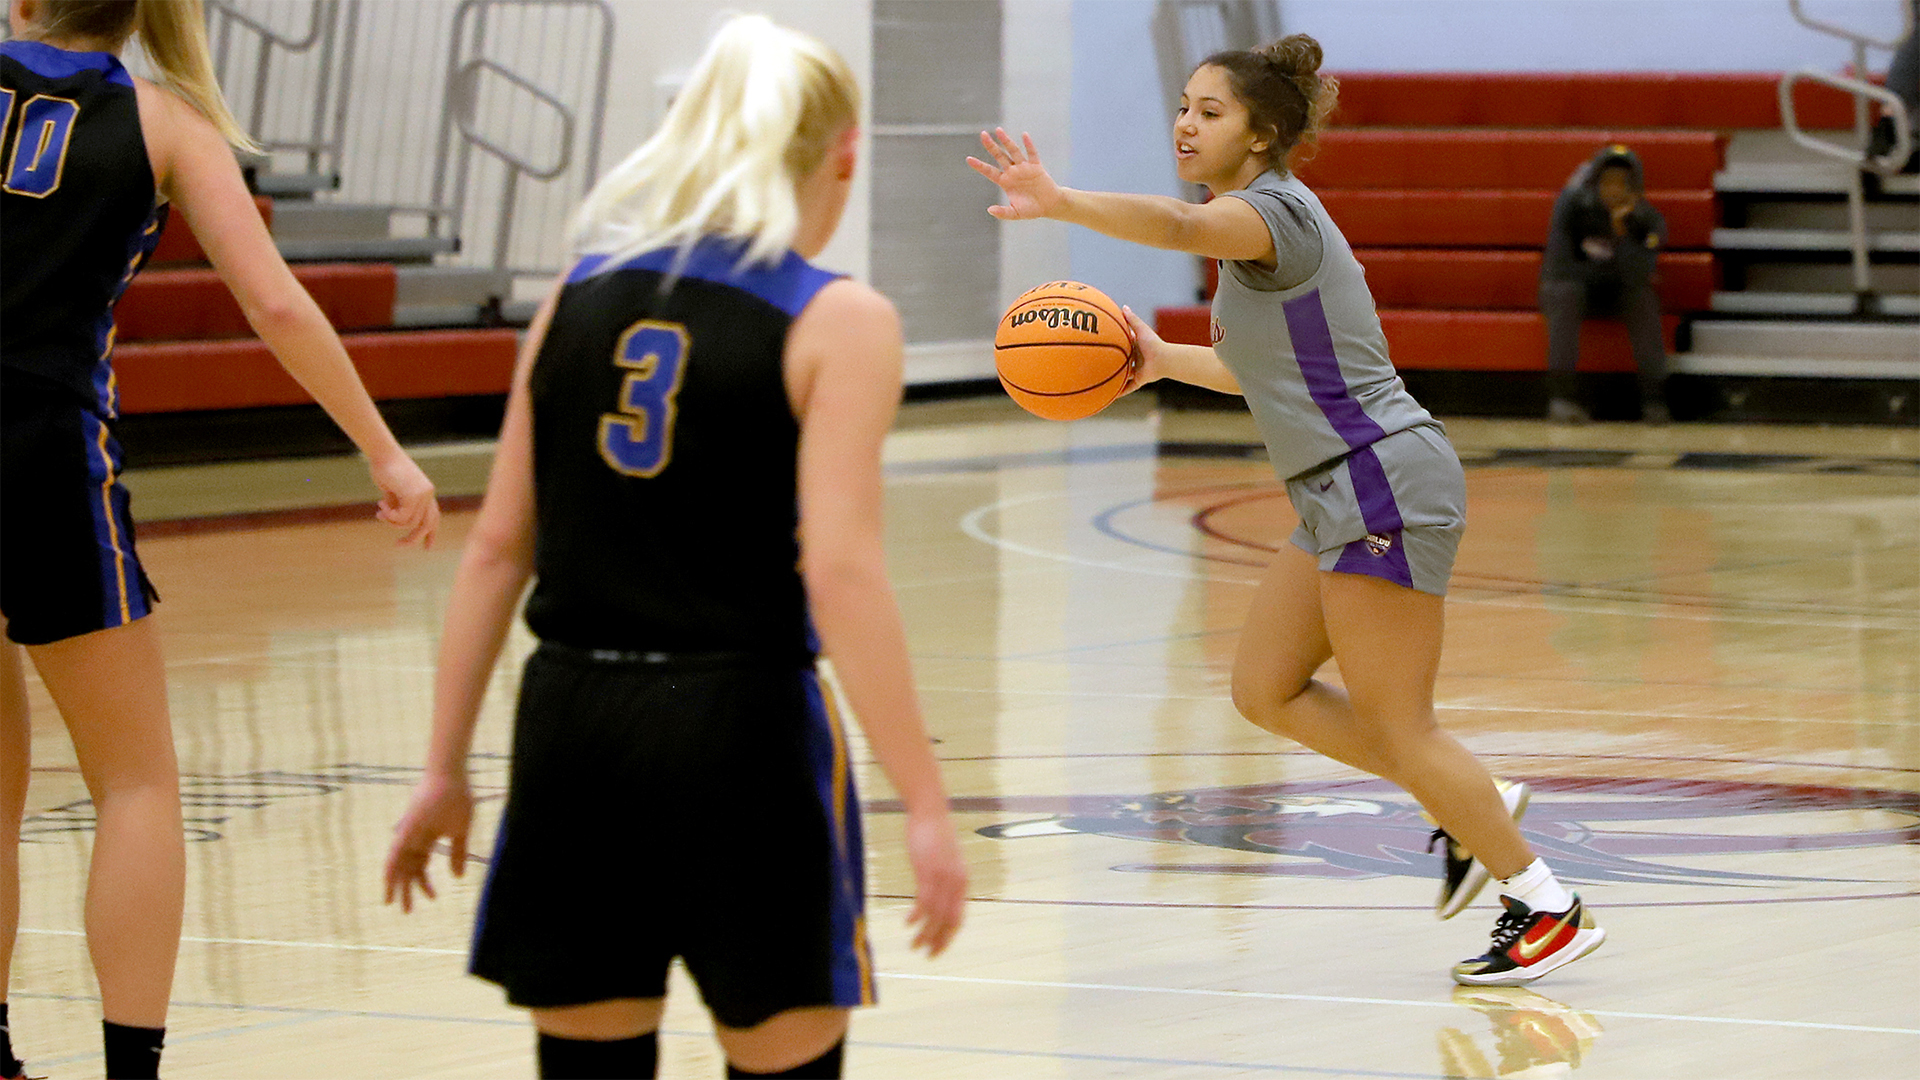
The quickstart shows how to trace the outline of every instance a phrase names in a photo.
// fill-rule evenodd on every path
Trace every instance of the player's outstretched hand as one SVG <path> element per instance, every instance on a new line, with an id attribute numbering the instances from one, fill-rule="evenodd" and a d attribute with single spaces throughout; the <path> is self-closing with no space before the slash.
<path id="1" fill-rule="evenodd" d="M 1132 360 L 1126 384 L 1121 391 L 1122 397 L 1149 383 L 1164 377 L 1165 373 L 1161 369 L 1160 351 L 1165 345 L 1164 340 L 1129 307 L 1123 305 L 1122 312 L 1126 320 L 1134 341 Z"/>
<path id="2" fill-rule="evenodd" d="M 924 948 L 928 956 L 938 956 L 946 947 L 962 924 L 967 884 L 967 871 L 960 852 L 954 826 L 945 812 L 936 814 L 908 815 L 907 830 L 909 855 L 916 882 L 915 905 L 907 921 L 918 928 L 912 944 L 914 948 Z"/>
<path id="3" fill-rule="evenodd" d="M 994 165 L 970 156 L 967 160 L 970 166 L 1000 187 L 1007 197 L 1007 205 L 989 206 L 990 215 L 1009 220 L 1048 217 L 1063 199 L 1062 191 L 1041 163 L 1031 136 L 1023 133 L 1021 145 L 1017 147 L 1004 129 L 996 128 L 992 134 L 983 131 L 980 136 L 983 147 L 994 158 Z"/>
<path id="4" fill-rule="evenodd" d="M 371 462 L 369 467 L 372 478 L 383 494 L 376 513 L 378 519 L 402 530 L 401 545 L 419 541 L 424 549 L 430 549 L 439 521 L 440 514 L 433 483 L 413 460 L 405 453 L 397 453 L 383 459 Z"/>
<path id="5" fill-rule="evenodd" d="M 417 886 L 427 898 L 438 898 L 428 875 L 428 863 L 433 850 L 443 836 L 450 842 L 449 867 L 456 877 L 462 876 L 466 865 L 468 836 L 475 804 L 465 776 L 449 777 L 429 773 L 415 788 L 409 808 L 396 827 L 394 840 L 384 867 L 384 902 L 393 903 L 398 898 L 404 912 L 411 913 L 412 889 Z"/>

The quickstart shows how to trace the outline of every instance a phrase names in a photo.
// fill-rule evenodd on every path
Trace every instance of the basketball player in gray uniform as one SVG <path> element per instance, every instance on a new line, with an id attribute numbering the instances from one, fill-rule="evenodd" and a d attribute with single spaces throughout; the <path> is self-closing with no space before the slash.
<path id="1" fill-rule="evenodd" d="M 1439 423 L 1411 397 L 1396 373 L 1362 269 L 1318 198 L 1289 172 L 1289 155 L 1311 145 L 1338 87 L 1320 76 L 1321 46 L 1307 35 L 1294 35 L 1259 50 L 1216 53 L 1196 68 L 1183 93 L 1174 128 L 1178 174 L 1215 194 L 1209 203 L 1062 188 L 1048 175 L 1029 136 L 1016 143 L 1003 129 L 981 136 L 992 162 L 968 160 L 1008 198 L 990 212 L 1003 219 L 1054 218 L 1149 246 L 1190 252 L 1221 261 L 1220 284 L 1213 302 L 1212 347 L 1170 344 L 1127 311 L 1140 351 L 1130 389 L 1166 377 L 1245 396 L 1301 522 L 1260 585 L 1242 635 L 1232 679 L 1234 704 L 1253 723 L 1409 790 L 1438 825 L 1446 869 L 1435 911 L 1445 919 L 1463 910 L 1491 877 L 1498 877 L 1503 908 L 1487 952 L 1454 966 L 1453 979 L 1464 985 L 1522 985 L 1589 953 L 1605 939 L 1581 903 L 1533 853 L 1517 827 L 1528 796 L 1525 785 L 1499 782 L 1435 721 L 1432 698 L 1442 644 L 1443 598 L 1464 525 L 1465 474 Z M 1338 659 L 1344 690 L 1313 678 L 1328 659 Z"/>

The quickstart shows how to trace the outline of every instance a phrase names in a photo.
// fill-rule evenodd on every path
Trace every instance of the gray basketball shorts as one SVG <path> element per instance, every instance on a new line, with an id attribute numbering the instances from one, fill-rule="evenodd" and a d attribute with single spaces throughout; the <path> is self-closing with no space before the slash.
<path id="1" fill-rule="evenodd" d="M 1465 478 L 1458 456 L 1438 425 L 1425 424 L 1394 433 L 1286 481 L 1288 494 L 1301 522 L 1290 538 L 1294 545 L 1317 557 L 1321 571 L 1373 575 L 1427 593 L 1444 596 L 1465 526 Z"/>

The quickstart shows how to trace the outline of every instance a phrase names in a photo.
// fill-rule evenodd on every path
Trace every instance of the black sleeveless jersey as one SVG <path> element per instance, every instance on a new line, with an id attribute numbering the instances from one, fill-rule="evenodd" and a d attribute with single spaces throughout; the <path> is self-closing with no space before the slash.
<path id="1" fill-rule="evenodd" d="M 112 53 L 67 51 L 34 41 L 0 42 L 0 102 L 6 110 L 0 143 L 0 295 L 0 359 L 9 374 L 27 372 L 74 391 L 87 406 L 111 418 L 116 408 L 110 365 L 114 303 L 160 237 L 165 207 L 156 207 L 156 187 L 141 128 L 132 78 Z"/>
<path id="2" fill-rule="evenodd" d="M 817 651 L 798 565 L 796 465 L 799 431 L 784 385 L 783 356 L 788 328 L 817 292 L 836 278 L 789 251 L 779 265 L 739 268 L 740 245 L 708 239 L 695 247 L 668 292 L 661 289 L 678 252 L 657 250 L 600 273 L 606 256 L 584 258 L 569 274 L 530 377 L 537 526 L 535 584 L 524 617 L 539 638 L 587 649 L 672 652 L 740 651 L 809 658 Z"/>

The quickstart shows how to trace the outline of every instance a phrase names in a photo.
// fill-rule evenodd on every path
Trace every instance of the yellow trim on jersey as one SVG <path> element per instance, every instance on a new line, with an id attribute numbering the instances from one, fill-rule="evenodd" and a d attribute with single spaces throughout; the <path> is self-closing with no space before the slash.
<path id="1" fill-rule="evenodd" d="M 75 100 L 37 93 L 20 108 L 20 126 L 4 177 L 0 177 L 0 187 L 10 193 L 33 198 L 45 198 L 57 191 L 63 177 L 65 160 L 72 141 L 73 128 L 78 123 L 79 105 Z M 40 100 L 60 102 L 71 106 L 73 111 L 67 122 L 66 137 L 62 139 L 52 181 L 45 191 L 35 192 L 14 187 L 10 181 L 20 162 L 20 152 L 27 138 L 27 113 Z M 58 123 L 54 120 L 42 121 L 35 152 L 26 171 L 38 173 Z"/>
<path id="2" fill-rule="evenodd" d="M 672 436 L 677 413 L 676 397 L 681 388 L 690 351 L 690 338 L 683 323 L 644 319 L 628 327 L 617 340 L 613 358 L 615 365 L 633 370 L 621 380 L 617 413 L 602 413 L 596 434 L 596 448 L 605 462 L 622 475 L 644 478 L 654 478 L 670 464 L 672 456 Z M 630 405 L 633 388 L 653 380 L 658 374 L 662 356 L 657 352 L 649 352 L 637 359 L 626 358 L 626 350 L 634 335 L 647 330 L 666 331 L 678 339 L 678 353 L 672 374 L 672 382 L 659 395 L 660 457 L 651 467 L 636 469 L 623 464 L 608 448 L 614 427 L 622 428 L 629 443 L 638 444 L 646 441 L 655 418 L 653 411 Z"/>
<path id="3" fill-rule="evenodd" d="M 850 866 L 853 853 L 847 835 L 847 814 L 846 795 L 849 785 L 849 756 L 842 723 L 836 683 L 815 672 L 814 678 L 824 704 L 833 753 L 831 778 L 833 802 L 831 808 L 834 841 L 843 865 Z M 864 897 L 850 896 L 850 901 L 855 905 L 853 946 L 859 971 L 861 1004 L 872 1004 L 877 1000 L 864 912 Z M 851 878 L 843 877 L 841 884 L 849 894 L 853 892 Z"/>
<path id="4" fill-rule="evenodd" d="M 126 568 L 126 557 L 121 545 L 112 504 L 112 490 L 115 480 L 113 463 L 107 448 L 108 430 L 103 423 L 99 425 L 98 446 L 106 473 L 101 489 L 104 516 L 108 526 L 110 542 L 114 552 L 121 622 L 122 626 L 132 621 L 129 598 Z"/>
<path id="5" fill-rule="evenodd" d="M 876 1005 L 877 997 L 865 917 L 864 912 L 855 916 L 854 933 L 854 950 L 859 969 L 860 991 L 860 1005 Z"/>

